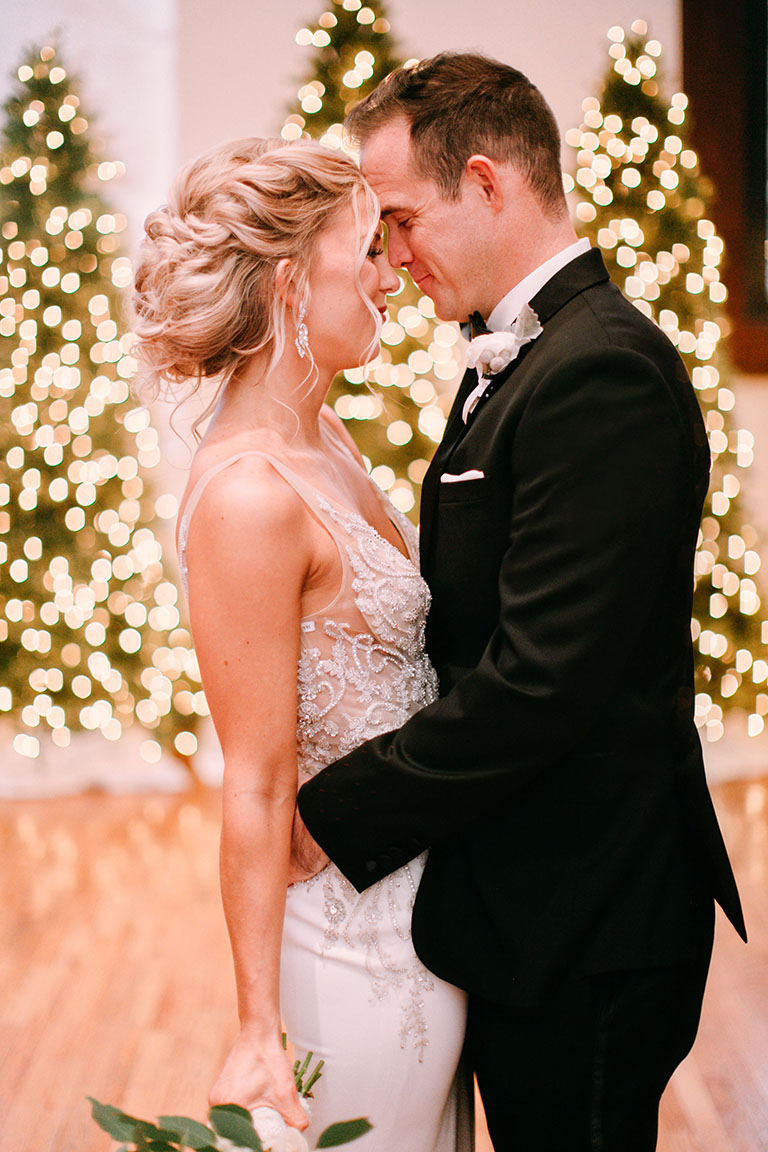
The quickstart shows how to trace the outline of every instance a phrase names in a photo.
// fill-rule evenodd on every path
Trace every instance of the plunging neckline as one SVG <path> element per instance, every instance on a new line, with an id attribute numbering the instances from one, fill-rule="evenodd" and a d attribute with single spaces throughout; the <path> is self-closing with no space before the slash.
<path id="1" fill-rule="evenodd" d="M 312 489 L 316 496 L 335 506 L 337 510 L 351 520 L 357 520 L 359 525 L 374 534 L 378 540 L 384 543 L 418 571 L 418 567 L 414 560 L 407 540 L 400 528 L 393 514 L 396 510 L 394 506 L 376 485 L 376 496 L 384 512 L 399 538 L 405 551 L 382 534 L 370 520 L 359 512 L 349 507 L 341 501 L 329 495 L 323 490 L 316 488 Z M 375 482 L 368 473 L 364 473 L 371 486 L 375 486 Z"/>
<path id="2" fill-rule="evenodd" d="M 349 508 L 339 500 L 322 493 L 327 499 L 349 515 L 357 518 L 362 524 L 367 526 L 377 537 L 396 551 L 407 561 L 417 567 L 411 554 L 411 549 L 393 514 L 397 511 L 391 501 L 375 482 L 369 472 L 362 468 L 362 472 L 373 491 L 376 499 L 396 533 L 403 547 L 399 547 L 381 533 L 371 521 L 361 513 Z M 352 460 L 357 468 L 360 464 L 345 447 L 341 446 L 326 422 L 325 428 L 320 427 L 320 436 L 331 449 Z M 336 472 L 332 458 L 330 467 Z"/>

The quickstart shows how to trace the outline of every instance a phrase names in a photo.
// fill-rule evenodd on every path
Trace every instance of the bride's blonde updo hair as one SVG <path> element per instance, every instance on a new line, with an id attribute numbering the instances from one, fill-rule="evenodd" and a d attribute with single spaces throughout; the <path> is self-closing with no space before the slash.
<path id="1" fill-rule="evenodd" d="M 353 207 L 358 239 L 357 283 L 363 297 L 360 275 L 379 217 L 374 195 L 353 162 L 343 154 L 314 142 L 248 138 L 223 145 L 190 163 L 178 175 L 170 191 L 168 204 L 147 216 L 135 277 L 135 330 L 143 380 L 154 394 L 164 392 L 182 401 L 198 389 L 203 378 L 219 378 L 218 393 L 246 359 L 263 350 L 269 353 L 269 368 L 279 360 L 285 346 L 286 303 L 275 283 L 275 266 L 284 258 L 291 260 L 288 284 L 300 309 L 309 305 L 308 275 L 316 239 L 341 209 Z"/>

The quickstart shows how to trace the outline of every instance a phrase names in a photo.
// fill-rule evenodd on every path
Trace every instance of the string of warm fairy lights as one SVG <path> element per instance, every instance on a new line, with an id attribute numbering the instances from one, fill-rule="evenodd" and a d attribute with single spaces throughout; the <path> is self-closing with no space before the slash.
<path id="1" fill-rule="evenodd" d="M 423 479 L 434 446 L 441 440 L 456 381 L 465 368 L 465 350 L 457 325 L 438 321 L 431 299 L 421 294 L 409 278 L 401 276 L 401 290 L 390 298 L 390 317 L 381 331 L 382 352 L 365 370 L 346 370 L 330 396 L 336 413 L 349 424 L 369 464 L 385 455 L 385 461 L 371 466 L 372 476 L 400 510 L 411 513 L 417 506 L 417 490 Z M 303 27 L 296 34 L 297 45 L 314 52 L 314 77 L 297 89 L 298 110 L 286 116 L 281 135 L 287 140 L 312 137 L 327 145 L 357 156 L 341 125 L 346 109 L 401 61 L 391 57 L 390 24 L 379 5 L 365 7 L 360 0 L 335 0 L 313 28 Z M 377 444 L 372 439 L 373 426 L 383 426 L 386 435 Z M 417 451 L 416 436 L 423 438 L 423 449 Z M 366 384 L 373 386 L 371 392 L 361 387 Z M 386 402 L 393 396 L 400 404 Z M 410 403 L 404 408 L 402 402 L 406 396 Z"/>
<path id="2" fill-rule="evenodd" d="M 754 528 L 741 521 L 739 502 L 743 473 L 752 464 L 754 439 L 747 430 L 731 428 L 730 418 L 736 399 L 728 381 L 728 367 L 719 344 L 729 329 L 722 307 L 728 294 L 719 274 L 725 248 L 713 222 L 705 216 L 709 187 L 700 172 L 697 153 L 686 143 L 687 96 L 679 91 L 664 101 L 657 78 L 661 44 L 648 36 L 646 23 L 636 20 L 628 34 L 618 25 L 609 31 L 611 65 L 602 98 L 585 99 L 583 123 L 566 133 L 566 142 L 576 150 L 576 175 L 565 175 L 566 189 L 580 193 L 575 215 L 602 251 L 613 277 L 635 306 L 664 330 L 686 362 L 704 412 L 713 460 L 712 482 L 700 532 L 696 563 L 697 584 L 692 632 L 697 649 L 696 722 L 711 742 L 724 735 L 724 712 L 735 703 L 749 710 L 747 729 L 750 735 L 762 733 L 768 712 L 767 624 L 759 621 L 761 602 L 755 578 L 761 565 Z"/>
<path id="3" fill-rule="evenodd" d="M 176 497 L 153 494 L 147 477 L 161 460 L 160 445 L 147 411 L 132 405 L 128 386 L 137 366 L 131 354 L 132 337 L 120 330 L 117 294 L 131 283 L 131 262 L 120 253 L 125 216 L 108 211 L 94 188 L 123 174 L 120 162 L 95 162 L 84 141 L 89 125 L 51 46 L 17 70 L 21 87 L 9 104 L 0 175 L 3 247 L 0 252 L 0 449 L 7 476 L 0 485 L 0 709 L 22 725 L 13 742 L 16 752 L 35 759 L 45 739 L 62 749 L 77 729 L 97 731 L 108 741 L 117 741 L 133 726 L 146 731 L 138 753 L 148 763 L 159 761 L 164 745 L 187 757 L 196 751 L 195 716 L 208 714 L 191 639 L 180 618 L 177 589 L 164 573 L 162 547 L 151 525 L 176 516 Z"/>

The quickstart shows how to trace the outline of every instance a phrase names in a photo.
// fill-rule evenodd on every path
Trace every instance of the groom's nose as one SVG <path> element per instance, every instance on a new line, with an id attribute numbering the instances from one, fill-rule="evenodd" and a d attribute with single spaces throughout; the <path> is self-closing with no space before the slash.
<path id="1" fill-rule="evenodd" d="M 387 249 L 389 262 L 393 268 L 404 268 L 413 261 L 413 254 L 400 229 L 396 226 L 390 226 L 388 233 L 388 242 Z"/>

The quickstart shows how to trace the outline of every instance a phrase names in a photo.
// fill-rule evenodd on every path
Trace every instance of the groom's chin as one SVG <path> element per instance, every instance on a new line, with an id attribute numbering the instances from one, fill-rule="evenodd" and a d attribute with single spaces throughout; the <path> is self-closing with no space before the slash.
<path id="1" fill-rule="evenodd" d="M 466 320 L 467 316 L 459 316 L 457 308 L 455 304 L 449 301 L 442 299 L 439 290 L 434 293 L 423 288 L 419 288 L 432 302 L 434 306 L 436 319 L 445 323 L 453 321 L 462 322 Z"/>

